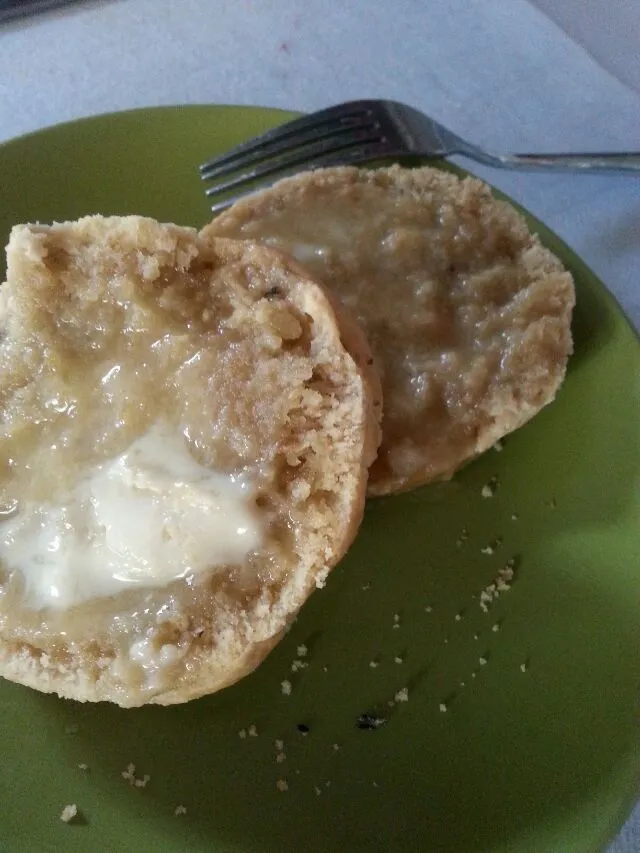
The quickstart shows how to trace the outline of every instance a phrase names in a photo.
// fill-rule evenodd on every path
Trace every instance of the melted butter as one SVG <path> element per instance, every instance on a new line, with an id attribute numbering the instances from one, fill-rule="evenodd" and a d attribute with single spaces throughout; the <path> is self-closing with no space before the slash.
<path id="1" fill-rule="evenodd" d="M 170 678 L 172 669 L 180 662 L 185 653 L 184 648 L 171 644 L 164 644 L 158 648 L 151 637 L 145 637 L 131 644 L 129 652 L 129 657 L 132 663 L 142 671 L 144 683 L 151 689 L 157 689 L 165 686 Z"/>
<path id="2" fill-rule="evenodd" d="M 299 263 L 303 264 L 315 261 L 321 261 L 328 262 L 332 260 L 334 253 L 333 249 L 326 245 L 319 245 L 300 241 L 290 243 L 286 248 Z M 267 245 L 272 244 L 277 248 L 281 247 L 281 243 L 278 239 L 270 240 L 267 238 L 262 241 Z"/>
<path id="3" fill-rule="evenodd" d="M 113 595 L 133 586 L 160 588 L 178 578 L 193 576 L 195 580 L 225 566 L 242 564 L 250 552 L 260 547 L 264 528 L 253 498 L 252 486 L 247 480 L 204 468 L 190 455 L 185 437 L 163 425 L 155 425 L 119 456 L 93 469 L 55 504 L 24 504 L 3 520 L 0 515 L 0 559 L 8 569 L 20 571 L 24 579 L 28 606 L 66 608 L 93 598 Z"/>

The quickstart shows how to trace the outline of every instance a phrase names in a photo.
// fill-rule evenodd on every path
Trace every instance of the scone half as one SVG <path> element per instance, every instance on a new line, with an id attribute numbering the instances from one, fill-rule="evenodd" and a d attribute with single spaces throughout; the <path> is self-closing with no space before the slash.
<path id="1" fill-rule="evenodd" d="M 298 174 L 239 201 L 208 225 L 205 234 L 259 241 L 288 251 L 324 282 L 354 314 L 368 337 L 382 381 L 384 398 L 383 441 L 370 475 L 369 492 L 374 495 L 409 489 L 431 481 L 449 478 L 465 463 L 486 450 L 500 438 L 524 424 L 555 398 L 572 349 L 571 318 L 575 297 L 572 276 L 530 230 L 524 218 L 509 203 L 495 198 L 487 184 L 430 167 L 410 169 L 396 166 L 378 169 L 336 167 Z"/>
<path id="2" fill-rule="evenodd" d="M 280 638 L 311 591 L 320 586 L 351 543 L 362 518 L 368 470 L 379 444 L 380 391 L 365 339 L 353 324 L 344 323 L 322 287 L 286 255 L 262 246 L 199 236 L 195 231 L 142 218 L 92 216 L 73 223 L 14 227 L 7 252 L 7 281 L 0 289 L 2 337 L 0 348 L 0 676 L 77 700 L 106 700 L 126 706 L 179 703 L 223 688 L 253 670 Z"/>

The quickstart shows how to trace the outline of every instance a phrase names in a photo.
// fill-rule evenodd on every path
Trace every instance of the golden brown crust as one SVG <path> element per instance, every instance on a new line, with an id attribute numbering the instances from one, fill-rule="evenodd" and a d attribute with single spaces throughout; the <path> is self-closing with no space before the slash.
<path id="1" fill-rule="evenodd" d="M 285 254 L 261 246 L 199 236 L 196 232 L 138 217 L 94 217 L 50 227 L 18 226 L 8 247 L 8 279 L 0 291 L 5 338 L 0 375 L 0 399 L 5 417 L 0 452 L 18 458 L 18 468 L 1 470 L 0 498 L 16 493 L 42 499 L 89 464 L 115 456 L 162 414 L 196 437 L 200 463 L 230 471 L 249 470 L 260 481 L 275 532 L 285 516 L 291 522 L 254 555 L 249 569 L 229 568 L 194 586 L 179 580 L 162 589 L 143 589 L 78 604 L 66 611 L 30 609 L 19 573 L 0 566 L 0 675 L 32 687 L 82 701 L 112 701 L 124 706 L 183 702 L 225 687 L 252 671 L 278 641 L 299 608 L 350 546 L 362 518 L 368 470 L 379 442 L 379 385 L 370 367 L 371 357 L 363 335 L 336 312 L 326 291 Z M 161 642 L 176 648 L 176 660 L 166 674 L 144 671 L 130 656 L 131 645 L 141 639 L 157 652 Z M 116 355 L 120 361 L 117 391 L 107 398 L 97 382 Z M 45 403 L 64 396 L 74 415 L 52 413 Z M 39 464 L 45 435 L 47 466 Z M 38 477 L 20 473 L 28 462 Z M 28 428 L 36 414 L 38 431 Z"/>
<path id="2" fill-rule="evenodd" d="M 334 168 L 299 174 L 241 201 L 213 221 L 204 233 L 260 241 L 293 253 L 316 277 L 322 278 L 355 315 L 368 336 L 382 380 L 384 398 L 383 441 L 369 478 L 369 494 L 382 494 L 449 477 L 468 460 L 490 447 L 497 439 L 522 425 L 553 399 L 563 379 L 571 346 L 570 319 L 575 297 L 572 277 L 528 229 L 525 220 L 507 203 L 494 199 L 487 185 L 432 168 L 406 169 L 395 166 L 383 169 Z"/>

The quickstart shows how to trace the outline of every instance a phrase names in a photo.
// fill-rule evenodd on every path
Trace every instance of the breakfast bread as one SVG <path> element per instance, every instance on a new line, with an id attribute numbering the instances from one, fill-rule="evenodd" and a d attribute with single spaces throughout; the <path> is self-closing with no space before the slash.
<path id="1" fill-rule="evenodd" d="M 0 675 L 34 688 L 83 701 L 111 701 L 123 706 L 179 703 L 223 688 L 253 670 L 280 639 L 303 603 L 350 546 L 363 515 L 368 469 L 379 445 L 380 389 L 365 338 L 305 270 L 284 253 L 263 246 L 199 235 L 196 231 L 143 218 L 90 216 L 73 223 L 15 226 L 7 250 L 7 282 L 0 288 L 2 428 L 0 434 Z"/>
<path id="2" fill-rule="evenodd" d="M 290 252 L 329 287 L 357 317 L 368 337 L 382 381 L 384 400 L 383 441 L 369 478 L 370 495 L 408 489 L 433 480 L 450 478 L 462 464 L 486 450 L 504 435 L 521 426 L 553 399 L 564 377 L 572 345 L 570 322 L 575 297 L 572 277 L 530 231 L 524 218 L 509 204 L 495 198 L 484 183 L 430 167 L 411 169 L 395 166 L 375 170 L 341 167 L 297 174 L 238 202 L 207 226 L 205 234 L 258 241 Z"/>

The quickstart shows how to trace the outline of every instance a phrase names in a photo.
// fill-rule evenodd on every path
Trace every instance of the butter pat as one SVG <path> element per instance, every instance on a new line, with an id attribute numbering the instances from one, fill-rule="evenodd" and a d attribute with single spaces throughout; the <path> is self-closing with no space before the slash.
<path id="1" fill-rule="evenodd" d="M 196 579 L 226 565 L 240 565 L 262 543 L 264 530 L 249 481 L 208 469 L 190 455 L 185 436 L 163 424 L 156 424 L 118 457 L 87 472 L 69 493 L 61 496 L 56 504 L 18 504 L 17 511 L 0 523 L 0 559 L 7 568 L 23 574 L 28 606 L 66 608 L 93 598 L 113 595 L 132 587 L 161 588 L 177 578 L 192 576 Z"/>

